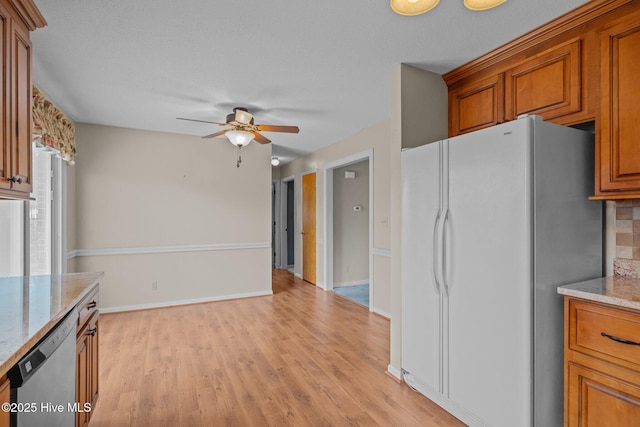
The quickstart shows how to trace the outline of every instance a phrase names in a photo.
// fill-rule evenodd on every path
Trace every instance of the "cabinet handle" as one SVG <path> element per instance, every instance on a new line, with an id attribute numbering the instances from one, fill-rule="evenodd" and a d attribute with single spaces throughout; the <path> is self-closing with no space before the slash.
<path id="1" fill-rule="evenodd" d="M 631 341 L 621 338 L 610 335 L 605 333 L 606 332 L 601 332 L 601 336 L 605 337 L 617 342 L 624 344 L 632 345 L 636 345 L 640 346 L 640 343 Z"/>
<path id="2" fill-rule="evenodd" d="M 20 175 L 18 175 L 9 179 L 9 181 L 14 183 L 21 184 L 23 181 L 24 177 Z"/>
<path id="3" fill-rule="evenodd" d="M 91 336 L 95 336 L 97 332 L 97 326 L 93 328 L 88 331 L 87 334 Z"/>
<path id="4" fill-rule="evenodd" d="M 88 309 L 91 309 L 96 307 L 97 306 L 97 302 L 95 301 L 91 301 L 87 306 Z"/>

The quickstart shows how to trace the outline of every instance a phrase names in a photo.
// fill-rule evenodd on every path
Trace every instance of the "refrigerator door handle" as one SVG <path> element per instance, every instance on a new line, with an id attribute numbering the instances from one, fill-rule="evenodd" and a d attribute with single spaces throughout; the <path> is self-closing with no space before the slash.
<path id="1" fill-rule="evenodd" d="M 439 248 L 440 248 L 439 241 L 439 225 L 441 217 L 441 211 L 439 209 L 434 223 L 433 236 L 433 267 L 432 271 L 437 293 L 441 295 L 441 283 L 439 277 Z"/>
<path id="2" fill-rule="evenodd" d="M 442 287 L 446 296 L 450 296 L 450 289 L 448 281 L 446 275 L 448 245 L 447 244 L 448 241 L 447 224 L 449 222 L 450 212 L 448 208 L 447 208 L 444 215 L 444 219 L 442 220 L 441 235 L 441 242 L 442 240 L 441 248 L 442 254 L 439 267 L 441 268 Z"/>

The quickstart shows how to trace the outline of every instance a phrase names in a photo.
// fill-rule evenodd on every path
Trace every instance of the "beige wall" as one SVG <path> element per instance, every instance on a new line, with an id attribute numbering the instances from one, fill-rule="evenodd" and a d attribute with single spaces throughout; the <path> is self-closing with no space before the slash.
<path id="1" fill-rule="evenodd" d="M 369 282 L 369 161 L 366 160 L 334 169 L 333 186 L 333 250 L 334 254 L 333 263 L 333 287 L 361 284 Z M 353 180 L 345 178 L 345 171 L 354 172 L 356 176 Z M 360 206 L 362 211 L 354 211 L 354 206 Z"/>
<path id="2" fill-rule="evenodd" d="M 318 240 L 317 245 L 317 284 L 324 287 L 324 235 L 325 231 L 324 204 L 324 169 L 327 164 L 369 149 L 373 150 L 373 185 L 374 190 L 373 201 L 373 243 L 374 253 L 373 260 L 374 282 L 373 310 L 388 317 L 390 308 L 389 267 L 389 174 L 390 170 L 389 159 L 389 121 L 384 121 L 339 142 L 281 167 L 280 176 L 284 178 L 295 176 L 295 262 L 295 273 L 300 277 L 302 272 L 301 228 L 302 218 L 301 192 L 302 186 L 302 174 L 311 171 L 317 171 L 316 196 L 317 219 L 316 224 Z"/>
<path id="3" fill-rule="evenodd" d="M 76 136 L 78 153 L 75 175 L 75 269 L 79 271 L 105 271 L 105 277 L 101 285 L 101 308 L 128 308 L 271 293 L 270 218 L 271 145 L 252 144 L 243 149 L 241 168 L 236 168 L 236 149 L 224 140 L 204 140 L 198 137 L 85 124 L 78 124 Z M 152 289 L 152 283 L 157 283 L 157 290 Z"/>

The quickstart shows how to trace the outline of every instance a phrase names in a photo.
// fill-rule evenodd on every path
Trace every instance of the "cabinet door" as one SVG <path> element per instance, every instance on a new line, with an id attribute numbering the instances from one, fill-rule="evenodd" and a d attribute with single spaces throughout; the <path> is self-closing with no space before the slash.
<path id="1" fill-rule="evenodd" d="M 88 383 L 89 387 L 89 394 L 88 394 L 91 404 L 92 410 L 89 414 L 89 419 L 98 396 L 99 373 L 98 369 L 99 343 L 98 325 L 99 321 L 99 317 L 97 313 L 89 323 L 89 332 L 88 330 L 89 338 L 89 367 L 88 369 L 89 379 Z"/>
<path id="2" fill-rule="evenodd" d="M 636 427 L 640 418 L 640 387 L 608 375 L 588 369 L 577 364 L 569 363 L 568 372 L 569 390 L 566 425 L 570 427 Z"/>
<path id="3" fill-rule="evenodd" d="M 523 114 L 536 114 L 548 119 L 579 112 L 582 108 L 581 95 L 581 39 L 573 39 L 559 46 L 556 46 L 537 55 L 509 70 L 505 74 L 505 116 L 507 120 L 512 120 Z"/>
<path id="4" fill-rule="evenodd" d="M 32 163 L 31 154 L 31 106 L 32 102 L 31 81 L 31 45 L 28 31 L 13 21 L 12 26 L 12 59 L 12 69 L 11 84 L 12 94 L 11 98 L 12 116 L 12 132 L 11 139 L 13 140 L 11 157 L 13 181 L 12 190 L 29 193 L 32 189 L 31 178 Z"/>
<path id="5" fill-rule="evenodd" d="M 85 403 L 90 402 L 89 395 L 89 345 L 90 337 L 87 333 L 87 328 L 84 328 L 77 339 L 76 356 L 76 400 L 82 409 Z M 80 427 L 88 425 L 88 413 L 86 412 L 80 411 L 76 413 L 76 426 Z"/>
<path id="6" fill-rule="evenodd" d="M 9 14 L 2 4 L 0 4 L 0 104 L 0 189 L 11 189 L 11 183 L 10 178 L 12 178 L 10 156 L 11 152 L 10 129 L 10 109 L 8 103 L 8 98 L 10 91 L 10 75 L 9 70 L 10 48 L 10 39 L 11 39 Z"/>
<path id="7" fill-rule="evenodd" d="M 637 85 L 640 78 L 640 14 L 635 14 L 629 19 L 603 31 L 600 38 L 601 46 L 601 129 L 597 147 L 596 192 L 620 191 L 640 193 L 640 103 L 637 96 Z"/>
<path id="8" fill-rule="evenodd" d="M 504 74 L 499 74 L 463 85 L 449 91 L 449 137 L 470 132 L 495 125 L 504 121 Z"/>

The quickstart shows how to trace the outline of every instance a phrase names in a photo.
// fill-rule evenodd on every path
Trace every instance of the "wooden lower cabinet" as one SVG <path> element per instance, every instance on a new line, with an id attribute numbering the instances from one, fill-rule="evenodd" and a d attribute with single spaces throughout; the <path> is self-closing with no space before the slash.
<path id="1" fill-rule="evenodd" d="M 0 381 L 0 403 L 4 404 L 10 402 L 10 384 L 8 378 L 2 378 Z M 10 427 L 10 412 L 0 411 L 0 427 Z"/>
<path id="2" fill-rule="evenodd" d="M 87 426 L 91 417 L 98 396 L 99 386 L 99 367 L 98 363 L 99 351 L 99 336 L 98 332 L 99 314 L 96 309 L 84 325 L 79 329 L 77 334 L 76 355 L 76 399 L 81 410 L 76 413 L 76 426 L 80 427 Z"/>
<path id="3" fill-rule="evenodd" d="M 640 311 L 631 310 L 565 296 L 565 419 L 564 423 L 566 427 L 636 427 L 640 425 L 640 347 L 634 344 L 625 343 L 611 339 L 640 340 Z"/>
<path id="4" fill-rule="evenodd" d="M 617 427 L 636 426 L 640 425 L 640 386 L 601 372 L 586 368 L 580 365 L 570 363 L 568 367 L 569 391 L 569 410 L 568 425 L 586 427 Z"/>

